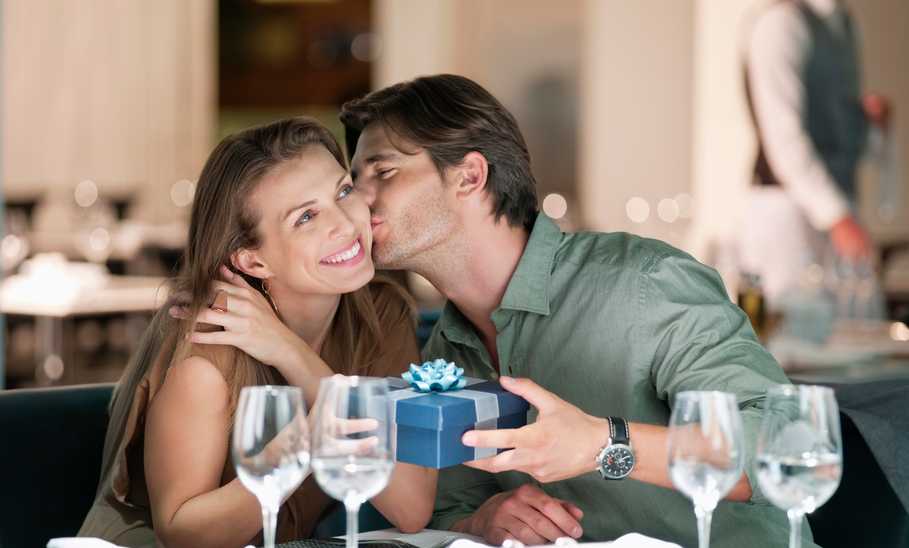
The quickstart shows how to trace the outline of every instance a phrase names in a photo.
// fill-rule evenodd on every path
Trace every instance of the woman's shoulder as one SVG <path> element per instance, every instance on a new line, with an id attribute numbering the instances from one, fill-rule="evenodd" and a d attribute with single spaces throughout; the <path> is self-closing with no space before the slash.
<path id="1" fill-rule="evenodd" d="M 163 386 L 167 392 L 182 394 L 181 398 L 195 399 L 202 397 L 212 401 L 221 399 L 219 395 L 225 397 L 225 402 L 229 400 L 230 394 L 230 360 L 226 358 L 230 350 L 209 348 L 195 348 L 203 345 L 192 345 L 183 356 L 177 358 L 166 373 Z"/>
<path id="2" fill-rule="evenodd" d="M 190 344 L 181 352 L 177 352 L 174 360 L 168 372 L 168 377 L 175 374 L 188 381 L 199 383 L 212 387 L 225 384 L 230 385 L 235 375 L 235 370 L 238 366 L 237 348 L 225 345 Z"/>

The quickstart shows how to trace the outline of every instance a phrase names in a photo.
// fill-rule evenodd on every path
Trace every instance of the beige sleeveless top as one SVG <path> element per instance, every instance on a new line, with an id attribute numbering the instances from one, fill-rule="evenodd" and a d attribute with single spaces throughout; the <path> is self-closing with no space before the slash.
<path id="1" fill-rule="evenodd" d="M 144 474 L 144 434 L 146 414 L 165 379 L 169 356 L 169 352 L 163 352 L 136 388 L 123 437 L 109 472 L 100 482 L 98 494 L 77 536 L 97 537 L 122 546 L 136 547 L 156 545 L 149 500 Z M 407 369 L 408 364 L 419 359 L 412 315 L 403 299 L 389 307 L 388 292 L 381 290 L 381 296 L 374 291 L 379 319 L 383 324 L 385 348 L 381 355 L 388 357 L 378 362 L 367 374 L 374 376 L 397 376 Z M 291 497 L 297 502 L 292 506 L 303 515 L 293 515 L 287 503 L 280 509 L 277 536 L 279 542 L 309 537 L 316 524 L 334 501 L 322 492 L 311 474 Z M 225 346 L 192 345 L 189 354 L 205 358 L 215 365 L 230 383 L 230 368 L 236 363 L 237 349 Z M 229 483 L 236 475 L 229 456 L 222 471 L 221 486 Z M 175 347 L 175 335 L 171 335 L 161 348 Z M 387 320 L 394 322 L 389 326 Z"/>

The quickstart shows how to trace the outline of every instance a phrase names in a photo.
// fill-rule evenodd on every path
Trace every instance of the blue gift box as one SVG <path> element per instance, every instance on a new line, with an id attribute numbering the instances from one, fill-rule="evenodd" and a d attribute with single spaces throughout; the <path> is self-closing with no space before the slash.
<path id="1" fill-rule="evenodd" d="M 435 468 L 444 468 L 472 460 L 494 456 L 498 451 L 494 448 L 471 448 L 462 444 L 461 437 L 466 431 L 505 428 L 516 428 L 526 425 L 529 406 L 525 400 L 507 391 L 496 382 L 468 377 L 466 388 L 454 391 L 425 393 L 415 391 L 400 378 L 389 378 L 391 406 L 392 439 L 397 461 Z"/>

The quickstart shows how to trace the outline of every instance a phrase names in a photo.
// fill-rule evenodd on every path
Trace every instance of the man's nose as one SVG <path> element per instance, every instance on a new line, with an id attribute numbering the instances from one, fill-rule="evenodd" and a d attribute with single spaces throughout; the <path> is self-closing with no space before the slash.
<path id="1" fill-rule="evenodd" d="M 376 200 L 377 194 L 377 183 L 370 181 L 371 182 L 362 181 L 359 186 L 363 196 L 368 206 L 372 208 Z"/>

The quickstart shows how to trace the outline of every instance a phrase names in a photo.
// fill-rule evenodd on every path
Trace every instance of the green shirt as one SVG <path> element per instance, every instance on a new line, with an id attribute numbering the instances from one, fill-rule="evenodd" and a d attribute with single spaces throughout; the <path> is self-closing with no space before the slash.
<path id="1" fill-rule="evenodd" d="M 746 469 L 754 494 L 750 503 L 721 502 L 713 514 L 712 546 L 737 548 L 787 546 L 789 525 L 785 513 L 771 506 L 759 493 L 752 466 L 766 388 L 788 381 L 778 364 L 757 340 L 745 314 L 729 300 L 718 273 L 668 244 L 623 233 L 562 233 L 550 219 L 540 213 L 499 308 L 492 313 L 501 374 L 528 378 L 595 417 L 622 416 L 632 422 L 668 425 L 674 395 L 685 390 L 717 390 L 735 393 L 741 410 L 747 447 Z M 633 531 L 686 546 L 697 546 L 696 521 L 690 501 L 680 492 L 633 480 L 607 481 L 596 472 L 539 486 L 551 496 L 574 502 L 583 510 L 584 540 L 607 541 Z M 445 529 L 470 514 L 492 495 L 535 480 L 519 472 L 491 474 L 458 465 L 441 471 L 432 528 Z M 423 351 L 424 359 L 441 357 L 456 362 L 470 376 L 495 379 L 498 375 L 473 325 L 449 301 Z M 811 539 L 805 523 L 805 540 Z M 536 419 L 532 408 L 528 420 Z"/>

